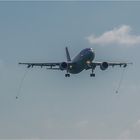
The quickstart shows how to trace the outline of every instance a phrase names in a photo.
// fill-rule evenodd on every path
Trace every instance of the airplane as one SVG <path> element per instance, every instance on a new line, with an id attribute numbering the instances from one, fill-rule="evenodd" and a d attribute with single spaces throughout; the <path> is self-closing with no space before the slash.
<path id="1" fill-rule="evenodd" d="M 86 48 L 81 51 L 77 56 L 72 59 L 71 60 L 70 54 L 67 46 L 65 49 L 67 61 L 51 63 L 19 63 L 21 65 L 27 65 L 27 68 L 33 68 L 35 66 L 46 67 L 47 69 L 56 70 L 66 71 L 65 77 L 70 77 L 70 74 L 77 74 L 83 71 L 84 70 L 91 70 L 90 77 L 95 77 L 95 75 L 94 71 L 97 65 L 98 66 L 99 66 L 101 70 L 105 70 L 110 66 L 114 67 L 115 66 L 123 66 L 125 68 L 128 64 L 132 64 L 133 63 L 121 62 L 102 62 L 94 61 L 95 57 L 95 51 L 91 48 Z"/>

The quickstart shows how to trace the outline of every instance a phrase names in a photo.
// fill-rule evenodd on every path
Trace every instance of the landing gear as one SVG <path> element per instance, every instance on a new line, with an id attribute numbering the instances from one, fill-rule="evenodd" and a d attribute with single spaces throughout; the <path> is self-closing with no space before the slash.
<path id="1" fill-rule="evenodd" d="M 65 74 L 65 77 L 70 77 L 70 74 L 66 73 L 68 74 Z"/>
<path id="2" fill-rule="evenodd" d="M 70 75 L 68 69 L 66 71 L 65 77 L 70 77 Z"/>
<path id="3" fill-rule="evenodd" d="M 95 77 L 95 75 L 96 74 L 92 73 L 91 72 L 90 77 Z"/>
<path id="4" fill-rule="evenodd" d="M 93 69 L 92 67 L 92 74 L 91 72 L 90 77 L 95 77 L 94 69 L 96 68 Z"/>

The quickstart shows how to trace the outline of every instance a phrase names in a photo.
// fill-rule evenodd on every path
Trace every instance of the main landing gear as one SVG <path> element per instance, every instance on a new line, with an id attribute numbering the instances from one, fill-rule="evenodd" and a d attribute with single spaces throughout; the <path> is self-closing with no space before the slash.
<path id="1" fill-rule="evenodd" d="M 70 74 L 68 72 L 66 75 L 65 73 L 65 77 L 70 77 Z"/>
<path id="2" fill-rule="evenodd" d="M 70 75 L 68 69 L 66 71 L 65 77 L 70 77 Z"/>
<path id="3" fill-rule="evenodd" d="M 95 77 L 95 75 L 96 74 L 92 73 L 91 72 L 90 77 Z"/>
<path id="4" fill-rule="evenodd" d="M 95 77 L 94 69 L 92 69 L 92 74 L 91 72 L 90 77 Z"/>

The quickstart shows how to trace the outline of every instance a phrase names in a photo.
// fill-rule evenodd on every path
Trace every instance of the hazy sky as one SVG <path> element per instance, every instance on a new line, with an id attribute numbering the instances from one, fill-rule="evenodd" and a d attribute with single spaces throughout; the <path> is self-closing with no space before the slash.
<path id="1" fill-rule="evenodd" d="M 88 138 L 112 138 L 116 139 L 123 138 L 140 138 L 140 60 L 140 20 L 139 16 L 140 10 L 140 2 L 0 2 L 0 138 L 33 138 L 37 139 L 44 138 L 68 138 Z M 66 61 L 64 46 L 68 46 L 72 57 L 74 56 L 85 47 L 92 47 L 96 54 L 96 61 L 125 61 L 132 62 L 135 64 L 126 68 L 123 81 L 118 94 L 115 94 L 115 90 L 117 89 L 121 76 L 123 70 L 118 67 L 114 68 L 110 68 L 105 71 L 101 71 L 98 67 L 95 72 L 97 77 L 93 78 L 89 76 L 92 71 L 84 71 L 77 75 L 73 75 L 69 78 L 64 77 L 65 72 L 57 71 L 50 71 L 45 69 L 37 68 L 27 70 L 24 66 L 19 66 L 17 62 L 57 62 Z M 23 83 L 18 101 L 15 99 L 23 76 L 26 71 L 28 71 Z"/>

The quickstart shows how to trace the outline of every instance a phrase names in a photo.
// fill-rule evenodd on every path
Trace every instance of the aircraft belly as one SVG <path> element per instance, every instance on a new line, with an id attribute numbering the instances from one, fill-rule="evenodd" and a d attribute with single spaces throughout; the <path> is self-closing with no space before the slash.
<path id="1" fill-rule="evenodd" d="M 86 62 L 88 61 L 92 61 L 94 58 L 94 53 L 92 52 L 91 54 L 91 52 L 87 54 L 82 56 L 80 54 L 76 57 L 75 58 L 73 61 L 73 63 L 72 67 L 68 69 L 69 73 L 75 74 L 79 73 L 85 69 L 86 69 L 87 65 Z"/>
<path id="2" fill-rule="evenodd" d="M 69 68 L 69 73 L 75 74 L 79 73 L 84 70 L 84 64 L 80 62 L 76 64 L 70 69 Z"/>

